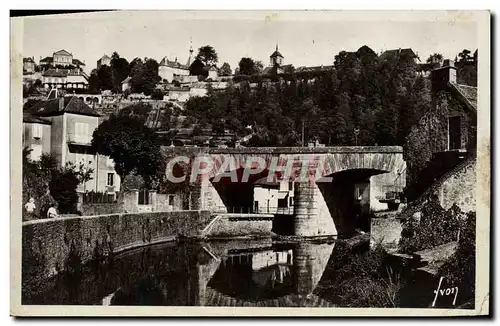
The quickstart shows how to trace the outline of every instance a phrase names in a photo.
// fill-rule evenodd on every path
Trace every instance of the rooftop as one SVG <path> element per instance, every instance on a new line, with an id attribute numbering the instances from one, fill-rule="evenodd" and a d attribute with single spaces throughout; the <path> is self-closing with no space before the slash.
<path id="1" fill-rule="evenodd" d="M 69 97 L 57 98 L 49 100 L 41 101 L 26 109 L 25 113 L 33 114 L 39 117 L 44 116 L 52 116 L 61 114 L 66 113 L 71 113 L 83 115 L 94 116 L 101 116 L 93 110 L 82 100 L 75 96 L 67 96 Z M 60 107 L 60 101 L 62 101 L 62 107 Z"/>
<path id="2" fill-rule="evenodd" d="M 476 112 L 477 110 L 477 87 L 454 83 L 451 83 L 451 85 L 458 93 L 468 105 L 468 106 L 472 107 Z"/>

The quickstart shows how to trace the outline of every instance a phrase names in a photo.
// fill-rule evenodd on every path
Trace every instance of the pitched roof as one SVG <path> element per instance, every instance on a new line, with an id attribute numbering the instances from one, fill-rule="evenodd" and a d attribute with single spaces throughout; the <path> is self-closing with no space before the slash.
<path id="1" fill-rule="evenodd" d="M 164 57 L 161 61 L 159 65 L 162 66 L 167 66 L 173 68 L 189 70 L 189 67 L 180 63 L 176 61 L 171 61 L 166 57 Z"/>
<path id="2" fill-rule="evenodd" d="M 79 60 L 78 59 L 74 59 L 73 58 L 72 63 L 76 65 L 85 66 L 85 64 Z"/>
<path id="3" fill-rule="evenodd" d="M 72 54 L 67 51 L 63 49 L 62 49 L 58 51 L 53 53 L 55 56 L 55 54 L 62 55 L 66 55 L 71 56 Z"/>
<path id="4" fill-rule="evenodd" d="M 456 93 L 461 101 L 468 107 L 474 111 L 477 111 L 477 87 L 454 83 L 450 83 L 451 86 L 454 91 L 455 89 L 455 95 Z"/>
<path id="5" fill-rule="evenodd" d="M 53 62 L 53 57 L 48 57 L 50 56 L 46 57 L 40 60 L 40 62 Z"/>
<path id="6" fill-rule="evenodd" d="M 29 57 L 25 58 L 23 58 L 23 62 L 30 62 L 34 63 L 34 62 L 33 58 Z"/>
<path id="7" fill-rule="evenodd" d="M 48 124 L 50 125 L 51 123 L 51 121 L 45 118 L 35 116 L 29 113 L 23 113 L 23 122 L 28 123 Z"/>
<path id="8" fill-rule="evenodd" d="M 57 69 L 52 68 L 45 71 L 42 75 L 42 76 L 57 77 L 66 77 L 68 74 L 68 69 L 63 69 L 55 68 Z"/>
<path id="9" fill-rule="evenodd" d="M 325 66 L 321 65 L 322 66 L 303 66 L 296 68 L 297 72 L 313 72 L 318 71 L 333 70 L 334 68 L 334 66 L 333 65 L 329 65 Z"/>
<path id="10" fill-rule="evenodd" d="M 68 96 L 66 97 L 53 99 L 39 102 L 27 109 L 27 113 L 29 113 L 38 116 L 52 116 L 61 114 L 65 113 L 69 113 L 92 116 L 101 116 L 93 110 L 82 100 L 75 96 Z M 62 109 L 60 109 L 59 102 L 60 100 L 63 101 Z"/>
<path id="11" fill-rule="evenodd" d="M 413 58 L 419 58 L 411 48 L 403 48 L 405 49 L 398 48 L 400 49 L 387 50 L 380 55 L 381 58 L 394 55 L 404 55 L 404 54 L 408 55 Z"/>
<path id="12" fill-rule="evenodd" d="M 270 56 L 271 58 L 278 57 L 278 56 L 283 58 L 283 55 L 277 50 L 275 50 Z"/>

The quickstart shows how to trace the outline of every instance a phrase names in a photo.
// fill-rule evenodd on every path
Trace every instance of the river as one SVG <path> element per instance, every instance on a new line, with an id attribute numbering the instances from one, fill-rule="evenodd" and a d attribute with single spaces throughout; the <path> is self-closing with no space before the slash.
<path id="1" fill-rule="evenodd" d="M 291 307 L 388 306 L 428 307 L 432 299 L 433 283 L 422 283 L 405 276 L 406 282 L 395 288 L 399 298 L 396 303 L 388 299 L 386 286 L 396 279 L 388 277 L 378 281 L 364 272 L 374 267 L 367 264 L 372 260 L 376 270 L 377 259 L 358 255 L 367 254 L 367 246 L 349 250 L 346 256 L 346 246 L 338 240 L 327 242 L 280 242 L 269 239 L 253 240 L 237 240 L 183 243 L 167 243 L 126 251 L 100 262 L 96 261 L 78 268 L 76 273 L 59 275 L 47 281 L 43 289 L 39 289 L 38 293 L 22 293 L 23 304 L 66 305 L 206 306 L 279 307 Z M 345 264 L 347 256 L 361 257 Z"/>

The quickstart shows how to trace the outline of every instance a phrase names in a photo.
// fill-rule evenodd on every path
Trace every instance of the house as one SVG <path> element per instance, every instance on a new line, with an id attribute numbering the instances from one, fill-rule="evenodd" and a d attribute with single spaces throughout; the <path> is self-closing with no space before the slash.
<path id="1" fill-rule="evenodd" d="M 97 69 L 104 65 L 110 66 L 111 64 L 111 57 L 110 57 L 105 54 L 98 60 L 97 61 Z"/>
<path id="2" fill-rule="evenodd" d="M 40 101 L 25 109 L 23 113 L 23 146 L 32 149 L 31 160 L 38 160 L 43 153 L 49 153 L 53 155 L 61 166 L 71 163 L 79 166 L 81 161 L 85 166 L 93 169 L 92 180 L 78 186 L 77 192 L 93 191 L 105 193 L 109 196 L 116 196 L 116 192 L 120 190 L 120 179 L 115 170 L 113 161 L 107 157 L 96 153 L 92 149 L 91 144 L 92 134 L 99 124 L 99 115 L 76 96 L 69 96 Z M 57 97 L 57 90 L 54 91 Z"/>
<path id="3" fill-rule="evenodd" d="M 122 92 L 124 92 L 131 88 L 131 77 L 129 76 L 121 82 L 122 88 Z"/>
<path id="4" fill-rule="evenodd" d="M 208 66 L 204 68 L 207 70 L 207 79 L 210 79 L 215 80 L 218 76 L 218 70 L 216 66 Z"/>
<path id="5" fill-rule="evenodd" d="M 293 205 L 294 187 L 293 182 L 289 182 L 289 180 L 279 180 L 276 176 L 270 181 L 267 176 L 254 181 L 254 186 L 253 197 L 254 201 L 253 206 L 253 211 L 257 213 L 268 213 L 288 215 L 293 214 Z"/>
<path id="6" fill-rule="evenodd" d="M 407 170 L 409 189 L 410 197 L 418 197 L 432 182 L 451 170 L 468 157 L 474 157 L 476 152 L 477 118 L 477 88 L 472 86 L 457 84 L 457 69 L 452 60 L 444 60 L 443 65 L 433 70 L 430 75 L 432 86 L 432 107 L 422 117 L 417 125 L 413 126 L 411 131 L 407 137 L 404 150 L 407 156 Z"/>
<path id="7" fill-rule="evenodd" d="M 166 81 L 170 84 L 174 79 L 174 77 L 179 76 L 190 76 L 189 66 L 190 67 L 193 50 L 190 46 L 190 53 L 186 64 L 182 64 L 176 60 L 178 59 L 176 57 L 174 61 L 167 60 L 169 59 L 166 56 L 161 60 L 158 69 L 158 74 L 161 78 L 161 79 Z"/>
<path id="8" fill-rule="evenodd" d="M 34 57 L 26 57 L 28 58 L 23 58 L 23 74 L 27 73 L 30 74 L 35 72 L 35 69 L 36 65 L 34 59 Z"/>
<path id="9" fill-rule="evenodd" d="M 398 49 L 386 50 L 378 57 L 383 60 L 384 60 L 388 58 L 404 56 L 407 56 L 415 60 L 421 61 L 420 60 L 417 54 L 410 48 L 406 48 L 402 49 L 400 48 Z"/>
<path id="10" fill-rule="evenodd" d="M 41 75 L 42 79 L 42 84 L 46 89 L 53 88 L 62 88 L 71 90 L 80 89 L 87 89 L 89 82 L 88 83 L 89 77 L 84 72 L 77 68 L 71 69 L 56 68 L 46 69 Z"/>
<path id="11" fill-rule="evenodd" d="M 60 67 L 77 68 L 81 70 L 85 69 L 85 63 L 73 57 L 74 55 L 63 49 L 56 52 L 54 52 L 52 56 L 45 57 L 39 61 L 39 65 L 46 68 L 43 70 L 53 67 Z"/>

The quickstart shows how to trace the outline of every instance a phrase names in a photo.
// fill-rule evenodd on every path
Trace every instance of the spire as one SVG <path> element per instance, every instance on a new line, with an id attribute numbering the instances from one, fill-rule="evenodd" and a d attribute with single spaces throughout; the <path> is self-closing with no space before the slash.
<path id="1" fill-rule="evenodd" d="M 276 43 L 276 51 L 280 52 L 278 50 L 278 43 Z"/>
<path id="2" fill-rule="evenodd" d="M 190 66 L 192 58 L 193 51 L 192 44 L 192 37 L 190 37 L 190 41 L 189 56 L 186 64 L 188 68 Z"/>

